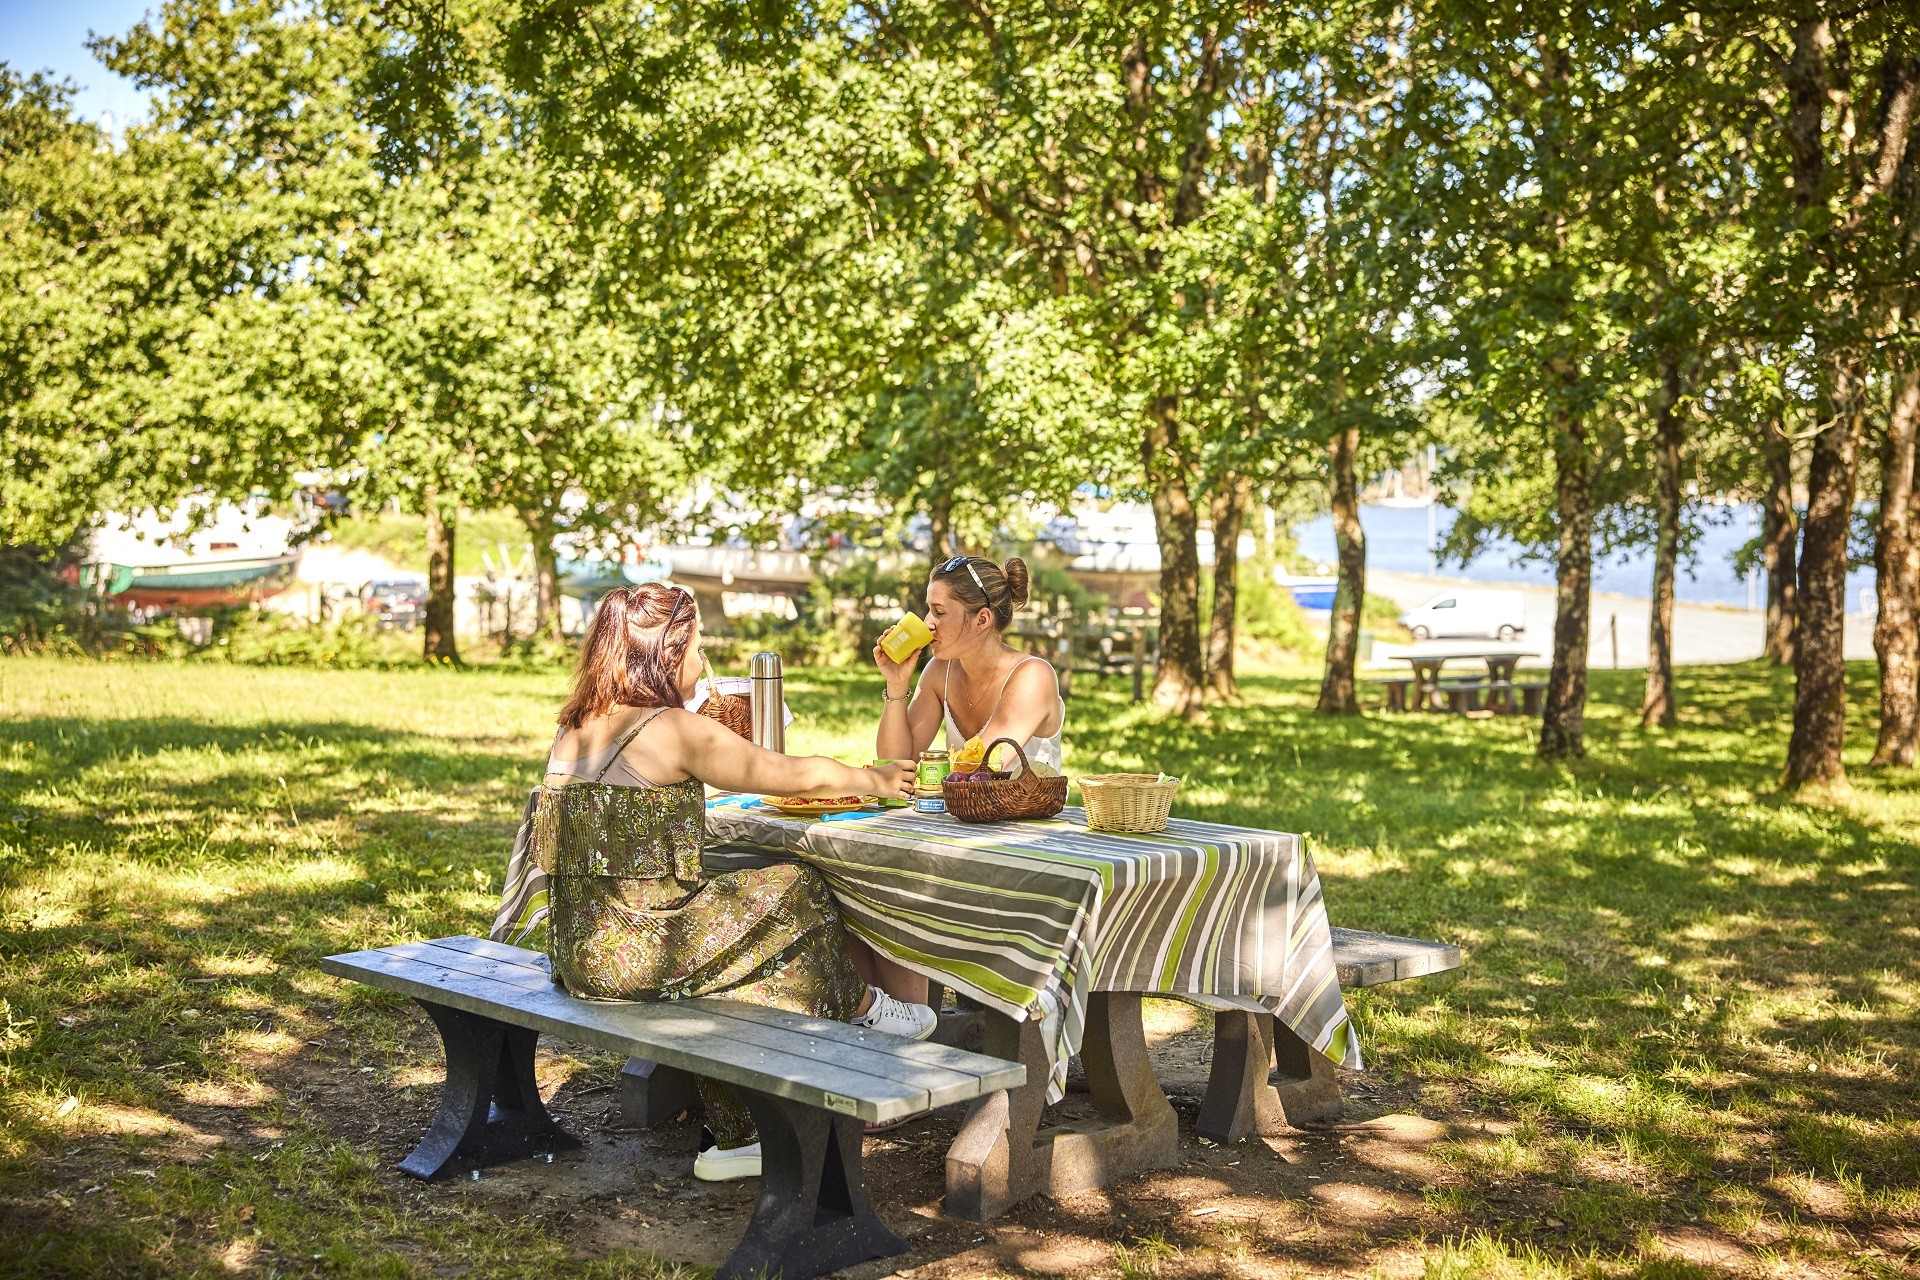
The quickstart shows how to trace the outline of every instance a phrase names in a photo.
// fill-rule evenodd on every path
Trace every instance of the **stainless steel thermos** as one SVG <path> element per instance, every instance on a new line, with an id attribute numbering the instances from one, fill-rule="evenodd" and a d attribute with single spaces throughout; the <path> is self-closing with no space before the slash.
<path id="1" fill-rule="evenodd" d="M 784 682 L 781 656 L 775 653 L 763 652 L 752 655 L 750 666 L 751 685 L 750 698 L 751 720 L 751 738 L 755 744 L 772 751 L 784 753 Z"/>

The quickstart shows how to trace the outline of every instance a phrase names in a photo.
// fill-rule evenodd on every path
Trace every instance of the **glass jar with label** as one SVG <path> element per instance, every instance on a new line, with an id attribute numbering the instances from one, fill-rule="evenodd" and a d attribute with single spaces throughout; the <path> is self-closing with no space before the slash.
<path id="1" fill-rule="evenodd" d="M 921 752 L 916 767 L 915 811 L 925 813 L 945 813 L 946 806 L 941 785 L 952 769 L 949 751 L 943 749 Z"/>

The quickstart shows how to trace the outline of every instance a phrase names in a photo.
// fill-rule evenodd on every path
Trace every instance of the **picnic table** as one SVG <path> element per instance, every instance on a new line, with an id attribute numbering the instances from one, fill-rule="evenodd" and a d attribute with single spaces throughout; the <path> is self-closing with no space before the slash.
<path id="1" fill-rule="evenodd" d="M 1393 660 L 1407 662 L 1411 669 L 1412 689 L 1404 705 L 1405 710 L 1434 710 L 1432 703 L 1440 686 L 1440 672 L 1445 663 L 1452 661 L 1482 661 L 1485 665 L 1489 704 L 1508 710 L 1513 709 L 1512 690 L 1515 671 L 1520 658 L 1534 656 L 1531 651 L 1508 647 L 1489 649 L 1450 649 L 1444 652 L 1429 651 L 1393 655 Z"/>
<path id="2" fill-rule="evenodd" d="M 949 817 L 898 810 L 835 820 L 788 818 L 744 796 L 710 801 L 707 830 L 714 840 L 795 856 L 825 874 L 849 928 L 888 956 L 984 1008 L 983 1050 L 1027 1065 L 1026 1084 L 982 1100 L 964 1124 L 947 1154 L 948 1208 L 964 1217 L 989 1218 L 1034 1193 L 1069 1194 L 1178 1161 L 1178 1124 L 1148 1062 L 1140 1009 L 1145 994 L 1176 996 L 1217 1009 L 1269 1013 L 1279 1034 L 1297 1038 L 1300 1051 L 1358 1069 L 1363 1063 L 1335 970 L 1332 938 L 1315 868 L 1298 835 L 1174 819 L 1163 834 L 1125 835 L 1088 831 L 1082 810 L 1070 808 L 1051 820 L 970 826 Z M 1062 1097 L 1068 1059 L 1080 1053 L 1102 1122 L 1042 1134 L 1043 1106 Z"/>

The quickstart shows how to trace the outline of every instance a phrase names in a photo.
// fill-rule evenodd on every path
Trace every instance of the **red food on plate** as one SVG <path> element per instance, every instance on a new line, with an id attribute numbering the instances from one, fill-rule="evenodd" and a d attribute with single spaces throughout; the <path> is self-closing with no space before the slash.
<path id="1" fill-rule="evenodd" d="M 784 807 L 832 807 L 857 806 L 865 802 L 859 795 L 827 798 L 785 797 L 772 797 L 769 802 Z"/>

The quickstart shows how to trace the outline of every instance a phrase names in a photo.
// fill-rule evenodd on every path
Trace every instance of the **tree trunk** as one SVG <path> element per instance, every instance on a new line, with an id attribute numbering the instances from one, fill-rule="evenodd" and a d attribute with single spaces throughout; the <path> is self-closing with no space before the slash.
<path id="1" fill-rule="evenodd" d="M 1920 431 L 1920 364 L 1902 360 L 1897 366 L 1892 407 L 1882 448 L 1880 511 L 1876 542 L 1878 611 L 1873 639 L 1880 670 L 1880 729 L 1872 764 L 1902 767 L 1914 766 L 1920 746 L 1920 539 L 1915 525 L 1920 516 L 1916 493 L 1916 433 Z"/>
<path id="2" fill-rule="evenodd" d="M 1790 791 L 1808 785 L 1843 789 L 1847 782 L 1843 759 L 1846 707 L 1843 637 L 1848 532 L 1855 491 L 1860 421 L 1860 371 L 1850 355 L 1830 356 L 1830 418 L 1813 438 L 1808 480 L 1809 496 L 1799 567 L 1793 726 L 1782 785 Z"/>
<path id="3" fill-rule="evenodd" d="M 1211 518 L 1215 549 L 1214 584 L 1206 647 L 1206 671 L 1208 688 L 1220 698 L 1233 698 L 1238 692 L 1233 668 L 1237 626 L 1238 545 L 1251 482 L 1244 477 L 1229 473 L 1221 478 L 1211 498 Z"/>
<path id="4" fill-rule="evenodd" d="M 950 548 L 952 533 L 952 501 L 950 493 L 943 488 L 937 489 L 929 504 L 929 565 L 928 578 L 915 586 L 911 604 L 912 609 L 924 616 L 927 608 L 926 593 L 932 572 L 953 555 Z"/>
<path id="5" fill-rule="evenodd" d="M 531 541 L 535 573 L 536 595 L 534 637 L 544 637 L 556 646 L 565 642 L 558 583 L 557 558 L 552 545 L 554 531 L 541 512 L 529 512 L 522 517 Z"/>
<path id="6" fill-rule="evenodd" d="M 455 604 L 454 552 L 455 538 L 455 521 L 443 507 L 437 489 L 429 488 L 424 497 L 428 562 L 428 593 L 424 621 L 424 657 L 431 662 L 460 662 L 454 630 Z"/>
<path id="7" fill-rule="evenodd" d="M 1584 705 L 1587 692 L 1592 550 L 1591 464 L 1582 421 L 1563 408 L 1555 411 L 1555 480 L 1558 533 L 1556 556 L 1556 614 L 1551 668 L 1537 753 L 1546 758 L 1584 755 Z"/>
<path id="8" fill-rule="evenodd" d="M 1365 596 L 1366 542 L 1360 514 L 1354 463 L 1361 434 L 1356 426 L 1336 432 L 1328 446 L 1331 515 L 1337 550 L 1337 581 L 1323 675 L 1316 712 L 1329 715 L 1351 715 L 1360 713 L 1355 684 L 1358 644 Z"/>
<path id="9" fill-rule="evenodd" d="M 1798 521 L 1793 502 L 1793 460 L 1792 445 L 1777 412 L 1763 426 L 1762 450 L 1770 472 L 1764 510 L 1762 555 L 1767 577 L 1764 652 L 1767 659 L 1782 666 L 1794 662 L 1796 618 Z"/>
<path id="10" fill-rule="evenodd" d="M 1161 396 L 1153 402 L 1142 444 L 1143 470 L 1149 481 L 1161 559 L 1159 619 L 1159 657 L 1152 696 L 1155 705 L 1191 717 L 1203 707 L 1204 677 L 1198 620 L 1198 592 L 1197 513 L 1190 496 L 1191 465 L 1181 450 L 1176 396 Z"/>
<path id="11" fill-rule="evenodd" d="M 1681 456 L 1685 430 L 1681 404 L 1682 388 L 1677 359 L 1664 351 L 1660 358 L 1662 382 L 1657 417 L 1656 537 L 1650 623 L 1649 649 L 1642 710 L 1643 727 L 1672 727 L 1677 719 L 1673 689 L 1672 630 L 1682 502 Z"/>

